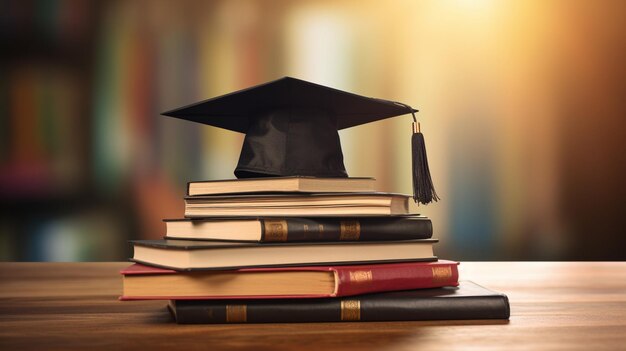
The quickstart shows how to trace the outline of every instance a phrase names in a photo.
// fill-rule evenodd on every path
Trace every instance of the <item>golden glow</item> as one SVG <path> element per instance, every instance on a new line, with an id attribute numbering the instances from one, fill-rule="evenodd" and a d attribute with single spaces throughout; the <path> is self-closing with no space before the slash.
<path id="1" fill-rule="evenodd" d="M 618 221 L 624 169 L 623 154 L 624 107 L 622 81 L 625 1 L 553 0 L 502 1 L 492 0 L 271 0 L 159 1 L 106 2 L 96 7 L 65 2 L 35 2 L 32 12 L 8 22 L 9 30 L 31 28 L 35 34 L 19 38 L 7 61 L 5 117 L 0 130 L 7 130 L 0 146 L 0 169 L 10 191 L 29 200 L 34 193 L 61 199 L 78 197 L 91 204 L 91 196 L 108 199 L 92 209 L 125 229 L 112 236 L 111 242 L 122 242 L 128 237 L 158 238 L 162 231 L 161 219 L 181 217 L 185 181 L 232 178 L 243 139 L 241 134 L 159 116 L 160 112 L 289 75 L 359 94 L 404 102 L 418 109 L 435 186 L 443 201 L 415 209 L 433 219 L 440 255 L 459 253 L 459 258 L 529 258 L 582 258 L 558 255 L 574 252 L 589 232 L 596 232 L 594 242 L 608 241 L 621 227 Z M 346 169 L 351 176 L 374 176 L 381 191 L 411 193 L 410 150 L 411 116 L 405 116 L 340 131 Z M 15 219 L 0 223 L 0 242 L 8 243 L 3 257 L 12 257 L 20 231 L 55 239 L 52 229 L 24 229 Z M 18 52 L 25 47 L 52 47 L 55 59 L 39 51 Z M 80 208 L 67 215 L 77 227 Z M 597 249 L 593 255 L 600 258 L 605 250 Z M 53 32 L 40 33 L 41 29 L 51 27 Z M 125 257 L 121 248 L 115 258 Z"/>

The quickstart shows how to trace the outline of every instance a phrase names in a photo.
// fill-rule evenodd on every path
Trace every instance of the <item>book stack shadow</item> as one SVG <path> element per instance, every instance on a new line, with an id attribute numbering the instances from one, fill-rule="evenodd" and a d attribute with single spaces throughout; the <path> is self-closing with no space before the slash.
<path id="1" fill-rule="evenodd" d="M 166 234 L 163 240 L 133 240 L 134 264 L 121 271 L 123 278 L 123 300 L 166 300 L 174 319 L 180 324 L 237 323 L 338 322 L 497 319 L 509 318 L 508 297 L 467 281 L 459 282 L 458 262 L 437 259 L 434 252 L 433 225 L 428 217 L 411 213 L 408 195 L 377 192 L 374 178 L 341 178 L 277 177 L 189 183 L 185 204 L 185 218 L 165 220 Z"/>

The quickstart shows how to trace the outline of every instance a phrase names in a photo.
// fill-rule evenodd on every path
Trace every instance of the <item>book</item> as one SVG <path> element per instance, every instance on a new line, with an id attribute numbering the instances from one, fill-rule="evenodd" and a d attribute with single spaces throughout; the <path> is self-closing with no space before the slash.
<path id="1" fill-rule="evenodd" d="M 431 238 L 433 230 L 431 220 L 425 217 L 411 216 L 400 217 L 338 218 L 321 217 L 313 218 L 287 217 L 243 218 L 219 218 L 195 220 L 187 219 L 177 219 L 163 220 L 166 224 L 166 239 L 247 241 L 258 242 L 334 241 L 369 241 L 426 239 Z"/>
<path id="2" fill-rule="evenodd" d="M 217 241 L 193 241 L 164 239 L 166 240 L 142 240 L 130 241 L 134 246 L 134 255 L 132 261 L 159 267 L 177 270 L 210 269 L 230 269 L 265 266 L 280 266 L 354 264 L 381 262 L 420 261 L 436 261 L 433 251 L 433 245 L 437 240 L 431 239 L 404 241 L 352 242 L 268 243 L 252 243 Z"/>
<path id="3" fill-rule="evenodd" d="M 409 214 L 409 195 L 382 193 L 344 193 L 338 194 L 316 193 L 314 194 L 295 194 L 233 195 L 209 196 L 185 196 L 185 217 L 189 218 L 206 217 L 245 216 L 257 216 L 261 217 L 268 216 L 303 217 L 326 216 L 378 216 L 405 215 Z"/>
<path id="4" fill-rule="evenodd" d="M 168 307 L 177 323 L 184 324 L 259 323 L 329 322 L 407 321 L 444 320 L 499 319 L 509 319 L 510 310 L 507 296 L 490 290 L 469 281 L 463 281 L 456 287 L 447 287 L 396 292 L 389 292 L 339 298 L 262 300 L 258 299 L 244 300 L 171 300 Z"/>
<path id="5" fill-rule="evenodd" d="M 357 177 L 343 178 L 322 178 L 306 176 L 289 176 L 284 177 L 248 178 L 238 179 L 189 182 L 187 188 L 187 195 L 191 196 L 225 194 L 269 192 L 297 192 L 312 193 L 317 192 L 330 193 L 337 192 L 341 193 L 352 192 L 374 192 L 376 180 L 373 178 Z"/>
<path id="6" fill-rule="evenodd" d="M 187 299 L 294 298 L 309 298 L 332 297 L 358 295 L 367 293 L 428 288 L 457 285 L 458 275 L 457 262 L 439 260 L 435 262 L 418 262 L 363 265 L 300 267 L 257 268 L 222 271 L 181 272 L 135 264 L 119 272 L 123 275 L 123 294 L 120 299 L 128 300 L 159 299 L 163 300 L 176 299 Z"/>

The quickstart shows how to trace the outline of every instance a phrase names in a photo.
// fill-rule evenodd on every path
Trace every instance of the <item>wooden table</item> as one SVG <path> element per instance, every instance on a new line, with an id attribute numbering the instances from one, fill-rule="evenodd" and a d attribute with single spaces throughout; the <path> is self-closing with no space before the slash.
<path id="1" fill-rule="evenodd" d="M 35 349 L 139 349 L 146 350 L 175 347 L 185 350 L 199 349 L 208 350 L 235 349 L 266 350 L 401 350 L 508 349 L 556 349 L 573 350 L 626 349 L 626 263 L 519 263 L 515 262 L 471 263 L 461 263 L 461 278 L 477 282 L 487 287 L 508 294 L 511 305 L 511 321 L 387 322 L 353 323 L 227 325 L 175 325 L 167 313 L 164 301 L 119 302 L 117 298 L 121 291 L 121 277 L 116 273 L 128 263 L 0 263 L 0 350 Z"/>

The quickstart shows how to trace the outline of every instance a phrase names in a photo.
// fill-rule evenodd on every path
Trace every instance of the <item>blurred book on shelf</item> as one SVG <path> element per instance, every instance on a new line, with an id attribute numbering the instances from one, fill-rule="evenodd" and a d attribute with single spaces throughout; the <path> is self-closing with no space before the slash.
<path id="1" fill-rule="evenodd" d="M 0 18 L 0 39 L 3 43 L 3 53 L 0 62 L 3 79 L 0 83 L 0 172 L 0 241 L 3 248 L 0 252 L 0 260 L 52 261 L 119 260 L 127 255 L 120 245 L 128 239 L 129 216 L 127 206 L 120 206 L 100 196 L 92 181 L 92 102 L 94 98 L 93 82 L 94 42 L 99 4 L 70 0 L 46 2 L 9 2 L 3 5 L 3 14 Z"/>
<path id="2" fill-rule="evenodd" d="M 79 100 L 84 97 L 83 91 L 85 83 L 78 69 L 66 67 L 37 67 L 30 65 L 24 65 L 15 69 L 7 78 L 8 84 L 14 88 L 10 91 L 12 95 L 2 114 L 10 117 L 5 123 L 2 153 L 0 161 L 0 192 L 4 198 L 28 197 L 33 198 L 55 195 L 75 194 L 83 190 L 86 184 L 87 168 L 85 162 L 83 139 L 80 135 L 85 133 L 86 125 Z"/>

